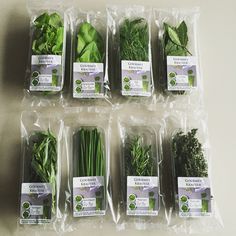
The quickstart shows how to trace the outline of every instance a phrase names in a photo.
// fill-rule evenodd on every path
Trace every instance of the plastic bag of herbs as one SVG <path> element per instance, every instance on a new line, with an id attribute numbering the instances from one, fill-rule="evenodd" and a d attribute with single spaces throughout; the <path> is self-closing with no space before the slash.
<path id="1" fill-rule="evenodd" d="M 30 100 L 33 105 L 38 103 L 42 104 L 42 100 L 46 103 L 49 98 L 53 101 L 58 101 L 61 96 L 64 85 L 65 73 L 65 62 L 66 40 L 66 34 L 68 23 L 68 17 L 64 12 L 65 10 L 62 1 L 38 1 L 34 0 L 32 1 L 28 1 L 28 10 L 30 18 L 30 35 L 29 56 L 26 74 L 27 81 L 25 91 L 25 98 Z"/>
<path id="2" fill-rule="evenodd" d="M 108 21 L 109 53 L 111 56 L 111 62 L 115 64 L 111 67 L 112 71 L 113 82 L 112 89 L 117 95 L 137 97 L 149 97 L 152 95 L 154 88 L 152 70 L 151 41 L 151 19 L 152 13 L 151 9 L 136 5 L 134 6 L 128 6 L 124 7 L 118 6 L 107 6 Z"/>
<path id="3" fill-rule="evenodd" d="M 222 227 L 221 219 L 216 206 L 211 183 L 209 160 L 209 145 L 205 114 L 200 111 L 172 111 L 172 113 L 166 117 L 166 135 L 163 142 L 163 161 L 168 173 L 172 173 L 168 180 L 165 190 L 163 190 L 163 194 L 168 195 L 167 199 L 169 199 L 167 213 L 170 227 L 177 231 L 201 233 L 211 231 L 216 229 Z"/>
<path id="4" fill-rule="evenodd" d="M 71 74 L 71 83 L 70 94 L 74 99 L 83 98 L 107 98 L 109 94 L 108 66 L 107 62 L 108 58 L 106 42 L 107 44 L 107 29 L 106 24 L 107 20 L 105 14 L 100 12 L 91 12 L 93 11 L 86 12 L 79 10 L 74 9 L 70 11 L 70 21 L 72 35 L 71 40 L 72 49 L 71 62 L 71 66 L 73 71 Z"/>
<path id="5" fill-rule="evenodd" d="M 119 112 L 118 118 L 119 150 L 116 152 L 119 153 L 120 171 L 119 192 L 113 194 L 118 197 L 117 203 L 116 222 L 118 230 L 133 228 L 141 230 L 153 228 L 161 228 L 166 226 L 167 222 L 165 217 L 161 186 L 161 168 L 162 154 L 161 139 L 163 132 L 163 122 L 157 118 L 153 112 L 146 110 L 146 117 L 143 117 L 142 113 L 137 113 L 132 116 L 126 115 L 126 111 Z"/>
<path id="6" fill-rule="evenodd" d="M 48 112 L 40 110 L 35 111 L 24 111 L 21 116 L 21 135 L 22 139 L 21 160 L 20 199 L 19 206 L 19 230 L 26 229 L 33 232 L 45 229 L 60 232 L 61 212 L 59 206 L 59 197 L 61 178 L 61 145 L 63 126 L 63 122 L 57 118 L 51 116 Z M 30 225 L 34 225 L 31 229 Z"/>
<path id="7" fill-rule="evenodd" d="M 191 99 L 191 102 L 200 100 L 199 93 L 202 89 L 200 69 L 199 67 L 198 48 L 198 38 L 197 23 L 199 16 L 199 8 L 185 9 L 169 8 L 171 9 L 154 9 L 154 16 L 157 27 L 158 33 L 159 48 L 157 52 L 159 55 L 159 75 L 161 79 L 160 84 L 166 96 L 170 96 L 173 100 L 180 99 L 186 100 L 186 96 L 187 95 L 192 95 L 187 97 L 189 99 Z M 185 96 L 176 96 L 178 95 L 185 95 Z"/>
<path id="8" fill-rule="evenodd" d="M 65 114 L 65 145 L 67 161 L 68 177 L 65 193 L 66 202 L 65 203 L 65 231 L 70 231 L 78 229 L 82 226 L 87 228 L 102 227 L 104 222 L 112 222 L 112 216 L 108 206 L 112 209 L 111 192 L 109 188 L 110 186 L 110 168 L 109 164 L 110 154 L 110 110 L 92 107 L 86 108 L 67 108 Z"/>

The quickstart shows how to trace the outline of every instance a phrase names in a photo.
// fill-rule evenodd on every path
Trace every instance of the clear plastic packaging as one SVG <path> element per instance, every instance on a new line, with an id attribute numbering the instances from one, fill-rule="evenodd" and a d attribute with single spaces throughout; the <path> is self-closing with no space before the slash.
<path id="1" fill-rule="evenodd" d="M 72 70 L 71 77 L 71 81 L 70 96 L 75 99 L 82 98 L 109 98 L 109 90 L 108 67 L 107 30 L 106 26 L 107 22 L 106 13 L 89 11 L 88 12 L 72 9 L 74 10 L 70 10 L 71 41 L 71 66 Z"/>
<path id="2" fill-rule="evenodd" d="M 62 1 L 48 1 L 44 0 L 40 1 L 32 0 L 34 1 L 28 1 L 28 10 L 30 17 L 30 41 L 28 65 L 26 72 L 25 95 L 24 103 L 32 105 L 48 105 L 52 102 L 59 102 L 62 97 L 62 91 L 64 86 L 65 72 L 66 41 L 66 36 L 68 28 L 68 16 L 64 13 L 65 11 Z"/>
<path id="3" fill-rule="evenodd" d="M 211 182 L 210 157 L 208 137 L 205 114 L 202 112 L 188 110 L 184 111 L 178 110 L 180 111 L 172 111 L 172 113 L 166 116 L 166 136 L 163 142 L 163 153 L 165 166 L 169 165 L 169 170 L 173 174 L 168 178 L 169 184 L 165 191 L 168 196 L 169 202 L 167 210 L 167 217 L 169 226 L 176 232 L 201 233 L 216 230 L 222 227 L 222 223 L 216 205 Z"/>
<path id="4" fill-rule="evenodd" d="M 113 81 L 112 82 L 112 91 L 114 95 L 118 95 L 136 97 L 150 97 L 154 90 L 152 67 L 151 42 L 151 19 L 152 13 L 151 9 L 140 6 L 132 5 L 134 6 L 108 6 L 107 9 L 108 18 L 109 50 L 110 56 L 111 54 L 110 62 L 113 63 L 112 72 Z"/>
<path id="5" fill-rule="evenodd" d="M 19 225 L 20 229 L 34 225 L 27 230 L 41 231 L 43 229 L 60 231 L 60 227 L 59 227 L 62 216 L 59 205 L 60 198 L 61 176 L 61 145 L 63 130 L 63 123 L 60 119 L 52 117 L 50 114 L 45 111 L 41 111 L 24 111 L 21 116 L 22 156 L 21 184 Z"/>
<path id="6" fill-rule="evenodd" d="M 160 84 L 167 100 L 176 102 L 177 101 L 191 103 L 201 103 L 202 80 L 200 70 L 200 65 L 198 51 L 198 40 L 197 21 L 199 17 L 199 8 L 187 9 L 169 8 L 171 9 L 154 9 L 154 14 L 155 20 L 158 30 L 158 40 L 160 44 L 158 53 L 160 54 L 159 69 L 159 75 L 161 79 Z"/>
<path id="7" fill-rule="evenodd" d="M 86 227 L 101 227 L 105 221 L 112 221 L 111 213 L 109 211 L 109 204 L 112 210 L 112 204 L 110 186 L 110 116 L 107 109 L 91 108 L 72 108 L 67 110 L 65 114 L 65 145 L 67 160 L 68 179 L 66 188 L 65 217 L 64 216 L 65 222 L 63 227 L 65 231 L 71 231 L 77 229 L 82 225 Z"/>
<path id="8" fill-rule="evenodd" d="M 119 198 L 118 202 L 116 223 L 119 230 L 129 227 L 139 229 L 161 228 L 166 225 L 164 201 L 163 201 L 161 187 L 161 173 L 162 147 L 161 143 L 163 132 L 163 125 L 162 121 L 155 117 L 151 111 L 146 111 L 147 117 L 142 117 L 137 111 L 136 115 L 129 116 L 120 114 L 118 117 L 118 126 L 120 138 L 120 142 L 119 144 L 120 150 L 118 151 L 120 158 L 120 183 Z"/>

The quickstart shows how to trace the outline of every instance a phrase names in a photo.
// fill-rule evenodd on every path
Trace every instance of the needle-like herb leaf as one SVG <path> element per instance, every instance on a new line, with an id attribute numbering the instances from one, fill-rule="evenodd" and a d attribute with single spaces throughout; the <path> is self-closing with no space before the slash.
<path id="1" fill-rule="evenodd" d="M 145 61 L 149 61 L 149 54 L 148 56 L 149 48 L 149 40 L 148 25 L 147 21 L 143 18 L 127 19 L 127 18 L 121 23 L 120 28 L 120 54 L 121 60 Z"/>
<path id="2" fill-rule="evenodd" d="M 154 161 L 152 156 L 151 145 L 147 145 L 143 144 L 142 139 L 140 136 L 136 136 L 132 137 L 128 137 L 127 140 L 127 144 L 125 152 L 125 161 L 126 175 L 129 176 L 153 176 Z"/>

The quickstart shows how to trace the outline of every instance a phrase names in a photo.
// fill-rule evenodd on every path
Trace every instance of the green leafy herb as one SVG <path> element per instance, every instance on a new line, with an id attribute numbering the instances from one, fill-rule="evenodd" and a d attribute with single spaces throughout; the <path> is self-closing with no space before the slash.
<path id="1" fill-rule="evenodd" d="M 129 176 L 153 176 L 154 161 L 152 156 L 151 145 L 144 145 L 140 136 L 135 136 L 133 137 L 128 137 L 127 144 L 125 152 L 125 167 L 126 175 Z"/>
<path id="2" fill-rule="evenodd" d="M 87 22 L 83 22 L 80 26 L 77 36 L 77 49 L 76 62 L 80 62 L 101 63 L 103 61 L 105 53 L 104 50 L 104 43 L 102 38 L 98 31 L 90 24 Z"/>
<path id="3" fill-rule="evenodd" d="M 34 28 L 33 34 L 32 51 L 34 55 L 60 55 L 62 54 L 63 42 L 64 31 L 62 19 L 58 13 L 47 14 L 49 13 L 45 12 L 34 20 L 33 24 Z"/>
<path id="4" fill-rule="evenodd" d="M 50 183 L 52 187 L 52 213 L 55 214 L 56 208 L 56 184 L 57 162 L 57 141 L 55 137 L 49 130 L 45 132 L 37 132 L 32 136 L 30 141 L 32 142 L 30 146 L 31 151 L 30 174 L 30 182 Z"/>
<path id="5" fill-rule="evenodd" d="M 188 33 L 187 26 L 185 22 L 186 21 L 182 21 L 180 25 L 177 27 L 172 26 L 166 23 L 164 23 L 164 48 L 166 56 L 183 56 L 192 55 L 190 51 L 187 49 L 188 41 Z"/>
<path id="6" fill-rule="evenodd" d="M 185 134 L 181 131 L 174 135 L 174 136 L 172 140 L 172 153 L 175 165 L 175 170 L 176 180 L 177 182 L 177 177 L 207 177 L 208 175 L 208 171 L 206 159 L 204 158 L 204 154 L 202 149 L 202 145 L 199 141 L 197 137 L 196 138 L 197 129 L 192 129 L 192 130 L 188 132 Z"/>
<path id="7" fill-rule="evenodd" d="M 147 61 L 149 60 L 149 40 L 148 25 L 147 21 L 143 18 L 137 18 L 133 19 L 126 19 L 121 23 L 120 28 L 120 54 L 121 60 Z"/>

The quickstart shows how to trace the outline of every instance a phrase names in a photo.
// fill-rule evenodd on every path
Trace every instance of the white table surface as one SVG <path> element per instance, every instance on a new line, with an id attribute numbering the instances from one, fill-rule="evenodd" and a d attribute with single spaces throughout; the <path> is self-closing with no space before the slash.
<path id="1" fill-rule="evenodd" d="M 236 0 L 230 0 L 219 1 L 213 0 L 184 0 L 180 1 L 168 0 L 149 0 L 145 1 L 135 0 L 129 0 L 129 4 L 143 4 L 155 7 L 182 7 L 201 6 L 201 15 L 199 23 L 200 43 L 200 55 L 204 80 L 204 95 L 205 109 L 208 114 L 208 125 L 210 133 L 210 137 L 212 160 L 211 164 L 213 185 L 215 196 L 225 227 L 222 231 L 201 235 L 219 236 L 223 235 L 232 236 L 236 235 L 236 227 L 235 216 L 236 206 L 235 202 L 236 192 L 235 182 L 236 178 L 236 157 L 235 153 L 236 141 L 235 135 L 236 131 L 236 71 Z M 26 65 L 28 46 L 28 31 L 29 21 L 27 13 L 25 0 L 0 0 L 0 11 L 0 131 L 0 235 L 4 236 L 18 234 L 16 230 L 18 193 L 19 189 L 20 143 L 20 104 L 23 95 L 22 91 Z M 87 229 L 73 232 L 67 235 L 114 235 L 133 236 L 144 235 L 143 231 L 131 230 L 117 232 L 112 225 L 107 225 L 101 230 Z M 103 0 L 76 1 L 79 6 L 86 9 L 102 9 L 107 2 Z M 170 235 L 163 231 L 149 231 L 149 235 Z M 119 0 L 118 3 L 126 3 L 128 0 Z M 42 235 L 55 235 L 46 232 Z M 22 232 L 26 236 L 30 233 Z"/>

